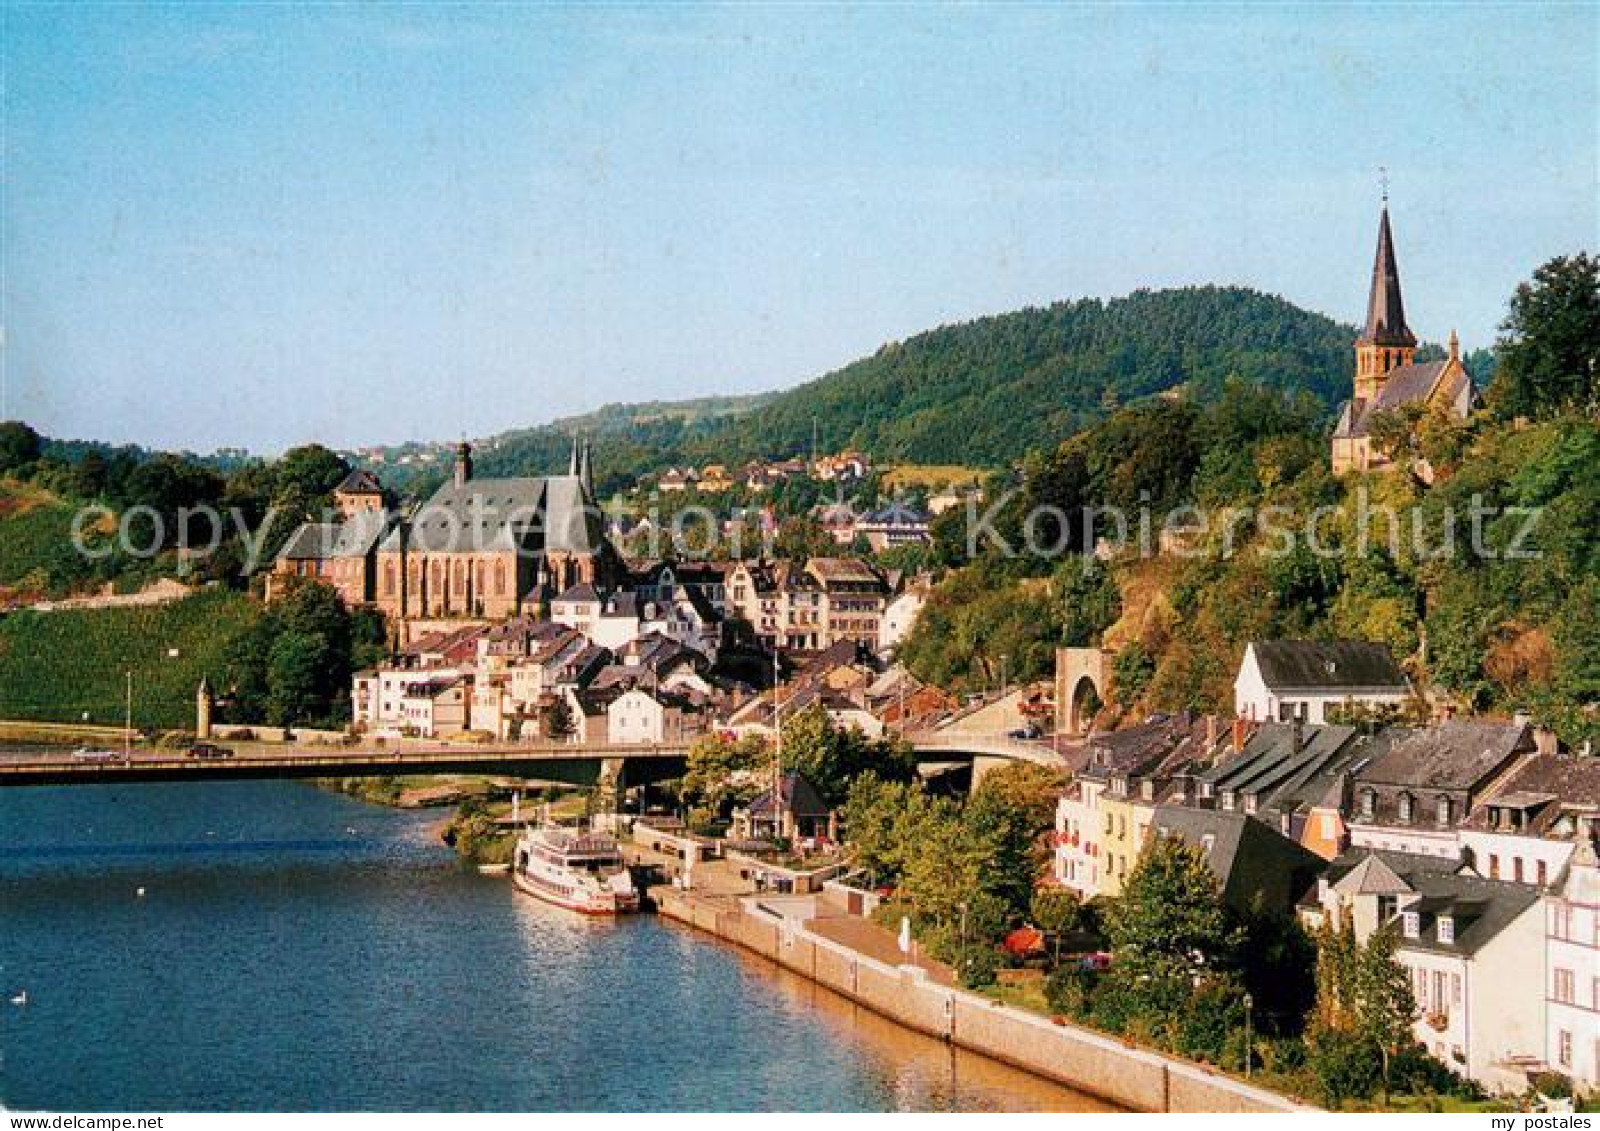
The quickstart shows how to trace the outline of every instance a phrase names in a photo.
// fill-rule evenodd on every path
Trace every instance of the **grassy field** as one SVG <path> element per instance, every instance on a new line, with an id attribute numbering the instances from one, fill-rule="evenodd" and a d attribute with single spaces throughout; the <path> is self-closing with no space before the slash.
<path id="1" fill-rule="evenodd" d="M 255 619 L 258 607 L 245 595 L 215 589 L 167 605 L 103 610 L 19 611 L 0 618 L 0 718 L 71 722 L 122 725 L 126 672 L 133 671 L 133 716 L 136 727 L 176 728 L 193 726 L 195 690 L 202 676 L 216 680 L 229 642 Z"/>

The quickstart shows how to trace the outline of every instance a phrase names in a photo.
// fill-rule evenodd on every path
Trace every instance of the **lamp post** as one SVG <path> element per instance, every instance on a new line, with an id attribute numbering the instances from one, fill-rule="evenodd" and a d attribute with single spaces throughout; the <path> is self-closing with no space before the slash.
<path id="1" fill-rule="evenodd" d="M 1245 1013 L 1244 1068 L 1244 1075 L 1247 1080 L 1251 1077 L 1252 1065 L 1252 1043 L 1251 1038 L 1253 999 L 1252 995 L 1247 992 L 1243 998 Z"/>

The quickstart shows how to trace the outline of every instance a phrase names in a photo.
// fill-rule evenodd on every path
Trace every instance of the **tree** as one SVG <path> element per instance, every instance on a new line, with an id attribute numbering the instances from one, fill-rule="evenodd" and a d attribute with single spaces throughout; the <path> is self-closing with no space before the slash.
<path id="1" fill-rule="evenodd" d="M 38 460 L 43 450 L 40 435 L 31 427 L 20 421 L 0 421 L 0 473 L 13 472 Z"/>
<path id="2" fill-rule="evenodd" d="M 1571 411 L 1594 415 L 1600 411 L 1600 258 L 1583 253 L 1568 257 L 1558 257 L 1537 268 L 1531 281 L 1518 285 L 1496 346 L 1498 368 L 1487 397 L 1492 407 L 1503 418 L 1522 416 L 1534 419 Z"/>
<path id="3" fill-rule="evenodd" d="M 878 738 L 869 737 L 857 727 L 845 728 L 835 724 L 819 702 L 790 715 L 782 720 L 784 768 L 803 774 L 821 792 L 830 805 L 842 804 L 848 793 L 851 782 L 868 771 L 883 780 L 906 781 L 914 774 L 915 761 L 911 747 L 899 738 L 889 735 Z"/>
<path id="4" fill-rule="evenodd" d="M 723 816 L 732 805 L 751 801 L 764 787 L 759 770 L 771 764 L 771 755 L 768 743 L 755 734 L 736 739 L 716 732 L 696 739 L 687 752 L 685 776 L 682 780 L 682 792 L 686 800 L 699 803 L 716 815 Z"/>
<path id="5" fill-rule="evenodd" d="M 548 739 L 558 742 L 564 742 L 577 733 L 577 722 L 570 704 L 564 696 L 558 696 L 545 713 L 545 732 Z"/>
<path id="6" fill-rule="evenodd" d="M 1062 936 L 1080 929 L 1084 916 L 1084 905 L 1077 894 L 1066 888 L 1052 885 L 1040 885 L 1034 889 L 1028 912 L 1035 927 L 1044 933 L 1052 942 L 1054 962 L 1059 964 Z"/>
<path id="7" fill-rule="evenodd" d="M 1134 1011 L 1158 1025 L 1168 1025 L 1180 1015 L 1193 990 L 1206 978 L 1233 967 L 1241 938 L 1222 902 L 1216 879 L 1203 853 L 1175 837 L 1157 837 L 1145 846 L 1120 895 L 1107 910 L 1106 927 L 1115 955 L 1112 977 L 1127 994 Z"/>
<path id="8" fill-rule="evenodd" d="M 1412 1025 L 1418 1013 L 1409 973 L 1395 958 L 1399 943 L 1398 932 L 1391 923 L 1375 932 L 1362 949 L 1354 969 L 1354 999 L 1356 1010 L 1356 1031 L 1380 1052 L 1382 1067 L 1381 1077 L 1385 1098 L 1389 1090 L 1391 1067 L 1396 1055 L 1413 1041 Z"/>
<path id="9" fill-rule="evenodd" d="M 988 863 L 980 887 L 999 901 L 1010 915 L 1021 916 L 1028 912 L 1036 881 L 1049 858 L 1043 837 L 1051 828 L 1063 780 L 1053 769 L 1027 762 L 1011 762 L 989 772 L 980 781 L 964 809 L 963 821 L 982 847 Z"/>

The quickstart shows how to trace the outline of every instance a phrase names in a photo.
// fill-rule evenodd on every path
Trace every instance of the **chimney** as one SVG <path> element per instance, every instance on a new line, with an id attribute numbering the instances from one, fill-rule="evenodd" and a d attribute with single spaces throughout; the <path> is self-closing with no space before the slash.
<path id="1" fill-rule="evenodd" d="M 1241 717 L 1236 717 L 1233 722 L 1232 731 L 1232 750 L 1237 753 L 1243 750 L 1245 731 L 1245 720 Z"/>
<path id="2" fill-rule="evenodd" d="M 1292 755 L 1297 755 L 1304 749 L 1304 721 L 1302 715 L 1296 710 L 1291 725 Z"/>
<path id="3" fill-rule="evenodd" d="M 1538 753 L 1543 756 L 1555 756 L 1559 751 L 1559 741 L 1555 732 L 1548 727 L 1541 726 L 1534 729 L 1533 735 Z"/>
<path id="4" fill-rule="evenodd" d="M 464 438 L 457 446 L 454 466 L 453 481 L 457 488 L 463 487 L 472 477 L 473 469 L 470 444 Z"/>

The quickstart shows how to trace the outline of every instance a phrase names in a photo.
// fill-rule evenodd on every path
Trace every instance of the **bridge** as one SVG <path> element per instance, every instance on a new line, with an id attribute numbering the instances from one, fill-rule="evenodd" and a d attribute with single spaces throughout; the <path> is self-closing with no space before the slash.
<path id="1" fill-rule="evenodd" d="M 630 787 L 678 777 L 684 772 L 691 736 L 675 743 L 655 744 L 404 744 L 389 746 L 301 746 L 255 742 L 227 744 L 233 757 L 196 759 L 183 750 L 139 747 L 126 756 L 79 758 L 66 749 L 0 750 L 0 786 L 48 786 L 195 781 L 328 778 L 450 774 L 528 778 L 578 786 L 593 786 L 609 770 L 619 785 Z M 1014 734 L 931 730 L 906 734 L 920 763 L 963 761 L 1024 761 L 1059 769 L 1067 765 L 1055 740 L 1018 738 Z"/>
<path id="2" fill-rule="evenodd" d="M 521 777 L 581 786 L 595 785 L 606 768 L 616 772 L 620 785 L 632 786 L 679 776 L 684 772 L 688 742 L 658 745 L 581 745 L 568 744 L 446 745 L 377 747 L 298 747 L 269 744 L 229 744 L 233 757 L 194 758 L 182 750 L 136 749 L 127 757 L 81 758 L 66 750 L 0 752 L 0 786 L 72 785 L 452 774 Z"/>

